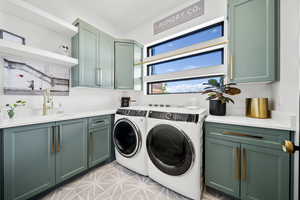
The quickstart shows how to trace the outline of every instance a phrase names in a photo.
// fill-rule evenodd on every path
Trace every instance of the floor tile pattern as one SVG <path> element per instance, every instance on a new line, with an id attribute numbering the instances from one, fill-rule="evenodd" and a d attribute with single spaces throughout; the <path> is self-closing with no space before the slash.
<path id="1" fill-rule="evenodd" d="M 188 200 L 188 199 L 168 189 L 153 181 L 147 177 L 141 176 L 121 166 L 115 162 L 103 166 L 95 169 L 87 174 L 55 190 L 41 199 L 44 200 Z M 229 198 L 216 193 L 212 194 L 205 191 L 202 200 L 229 200 Z"/>

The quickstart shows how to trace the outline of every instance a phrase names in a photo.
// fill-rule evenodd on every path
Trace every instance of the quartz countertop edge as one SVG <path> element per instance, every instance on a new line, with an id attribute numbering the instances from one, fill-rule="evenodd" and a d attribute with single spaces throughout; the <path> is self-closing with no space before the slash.
<path id="1" fill-rule="evenodd" d="M 295 127 L 291 124 L 293 123 L 287 120 L 283 121 L 284 120 L 272 119 L 259 119 L 251 118 L 243 116 L 218 116 L 208 115 L 205 120 L 207 122 L 211 122 L 218 123 L 235 125 L 244 126 L 254 127 L 271 129 L 284 130 L 291 131 L 295 131 Z"/>
<path id="2" fill-rule="evenodd" d="M 44 116 L 31 117 L 8 120 L 0 121 L 0 129 L 10 128 L 23 126 L 47 123 L 77 119 L 86 118 L 104 115 L 108 115 L 115 114 L 117 110 L 110 109 L 112 110 L 104 110 L 85 112 L 67 113 L 59 114 L 55 114 Z"/>

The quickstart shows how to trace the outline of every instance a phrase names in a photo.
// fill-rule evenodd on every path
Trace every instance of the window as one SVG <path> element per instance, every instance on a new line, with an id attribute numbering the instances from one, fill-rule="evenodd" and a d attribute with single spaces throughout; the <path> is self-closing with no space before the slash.
<path id="1" fill-rule="evenodd" d="M 145 71 L 143 89 L 144 87 L 144 94 L 155 95 L 189 93 L 198 93 L 202 91 L 209 79 L 213 78 L 220 82 L 224 81 L 224 78 L 227 73 L 227 67 L 225 67 L 227 63 L 227 44 L 225 30 L 227 25 L 224 17 L 206 23 L 193 28 L 188 31 L 184 31 L 181 35 L 177 34 L 173 37 L 169 37 L 164 41 L 144 47 L 148 54 L 148 57 L 143 60 L 143 71 Z"/>
<path id="2" fill-rule="evenodd" d="M 186 79 L 174 80 L 148 83 L 148 89 L 147 93 L 152 95 L 157 94 L 170 94 L 191 93 L 197 93 L 202 92 L 205 87 L 207 87 L 208 86 L 204 84 L 209 82 L 207 81 L 211 79 L 215 79 L 219 82 L 223 81 L 223 76 L 212 76 L 210 77 L 205 77 Z"/>
<path id="3" fill-rule="evenodd" d="M 224 61 L 223 60 L 223 49 L 219 49 L 213 51 L 202 53 L 181 58 L 167 61 L 148 65 L 148 70 L 147 68 L 148 75 L 154 75 L 165 74 L 173 72 L 177 72 L 187 70 L 194 69 L 211 66 L 215 66 L 222 65 Z"/>
<path id="4" fill-rule="evenodd" d="M 214 39 L 224 36 L 224 24 L 223 22 L 221 23 L 215 24 L 211 26 L 203 28 L 187 34 L 181 36 L 161 43 L 151 46 L 147 48 L 148 56 L 153 56 L 164 53 L 176 50 L 182 48 Z"/>

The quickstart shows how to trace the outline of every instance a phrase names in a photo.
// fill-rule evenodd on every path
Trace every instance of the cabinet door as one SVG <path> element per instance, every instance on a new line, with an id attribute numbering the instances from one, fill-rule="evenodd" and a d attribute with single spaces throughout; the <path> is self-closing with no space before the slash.
<path id="1" fill-rule="evenodd" d="M 51 187 L 55 184 L 55 153 L 53 126 L 55 124 L 51 124 L 40 125 L 36 125 L 7 129 L 4 130 L 4 187 L 4 200 L 25 200 Z"/>
<path id="2" fill-rule="evenodd" d="M 99 32 L 99 61 L 99 68 L 97 71 L 96 81 L 98 86 L 102 88 L 114 88 L 114 38 L 107 34 L 103 32 Z"/>
<path id="3" fill-rule="evenodd" d="M 276 54 L 275 50 L 276 44 L 276 28 L 275 24 L 276 18 L 276 0 L 229 0 L 230 45 L 230 57 L 229 65 L 230 81 L 241 83 L 254 82 L 269 82 L 275 80 L 276 62 L 275 63 Z"/>
<path id="4" fill-rule="evenodd" d="M 111 155 L 111 132 L 110 125 L 108 126 L 91 130 L 89 132 L 89 167 L 92 167 L 104 161 L 109 159 Z"/>
<path id="5" fill-rule="evenodd" d="M 265 200 L 269 199 L 276 200 L 289 200 L 290 198 L 289 194 L 290 182 L 290 156 L 282 151 L 265 148 L 252 145 L 246 145 L 242 144 L 242 155 L 241 180 L 242 178 L 241 187 L 241 198 L 244 200 Z"/>
<path id="6" fill-rule="evenodd" d="M 99 32 L 97 30 L 90 26 L 86 24 L 82 23 L 80 23 L 79 28 L 79 86 L 83 86 L 96 87 L 96 81 L 97 71 L 99 71 L 98 66 L 98 36 Z"/>
<path id="7" fill-rule="evenodd" d="M 122 42 L 116 42 L 115 45 L 115 88 L 118 89 L 133 89 L 134 87 L 134 46 L 132 43 Z"/>
<path id="8" fill-rule="evenodd" d="M 72 87 L 75 87 L 80 85 L 79 82 L 79 69 L 80 65 L 79 64 L 77 65 L 72 67 L 71 70 L 71 75 L 72 81 L 71 79 Z M 72 57 L 79 59 L 79 34 L 75 34 L 77 35 L 73 36 L 71 40 L 72 44 Z"/>
<path id="9" fill-rule="evenodd" d="M 59 183 L 87 169 L 87 119 L 81 119 L 79 120 L 73 120 L 61 122 L 57 123 L 56 138 L 57 153 L 56 156 L 56 183 Z"/>
<path id="10" fill-rule="evenodd" d="M 239 198 L 240 194 L 240 183 L 239 179 L 240 175 L 240 144 L 232 142 L 210 138 L 207 137 L 205 141 L 205 181 L 206 185 L 238 198 Z"/>
<path id="11" fill-rule="evenodd" d="M 134 45 L 134 90 L 142 90 L 143 88 L 143 65 L 141 64 L 143 60 L 143 47 L 139 45 L 135 44 Z"/>

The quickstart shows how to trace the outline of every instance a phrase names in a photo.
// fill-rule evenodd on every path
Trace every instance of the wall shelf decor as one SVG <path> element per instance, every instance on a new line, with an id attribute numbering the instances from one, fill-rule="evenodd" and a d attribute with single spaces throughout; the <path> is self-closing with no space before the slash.
<path id="1" fill-rule="evenodd" d="M 0 56 L 15 56 L 28 59 L 34 59 L 40 61 L 44 61 L 44 62 L 56 64 L 64 66 L 70 67 L 74 66 L 78 64 L 78 59 L 77 59 L 67 56 L 62 55 L 45 50 L 43 50 L 36 48 L 26 46 L 8 41 L 7 41 L 0 39 Z"/>

